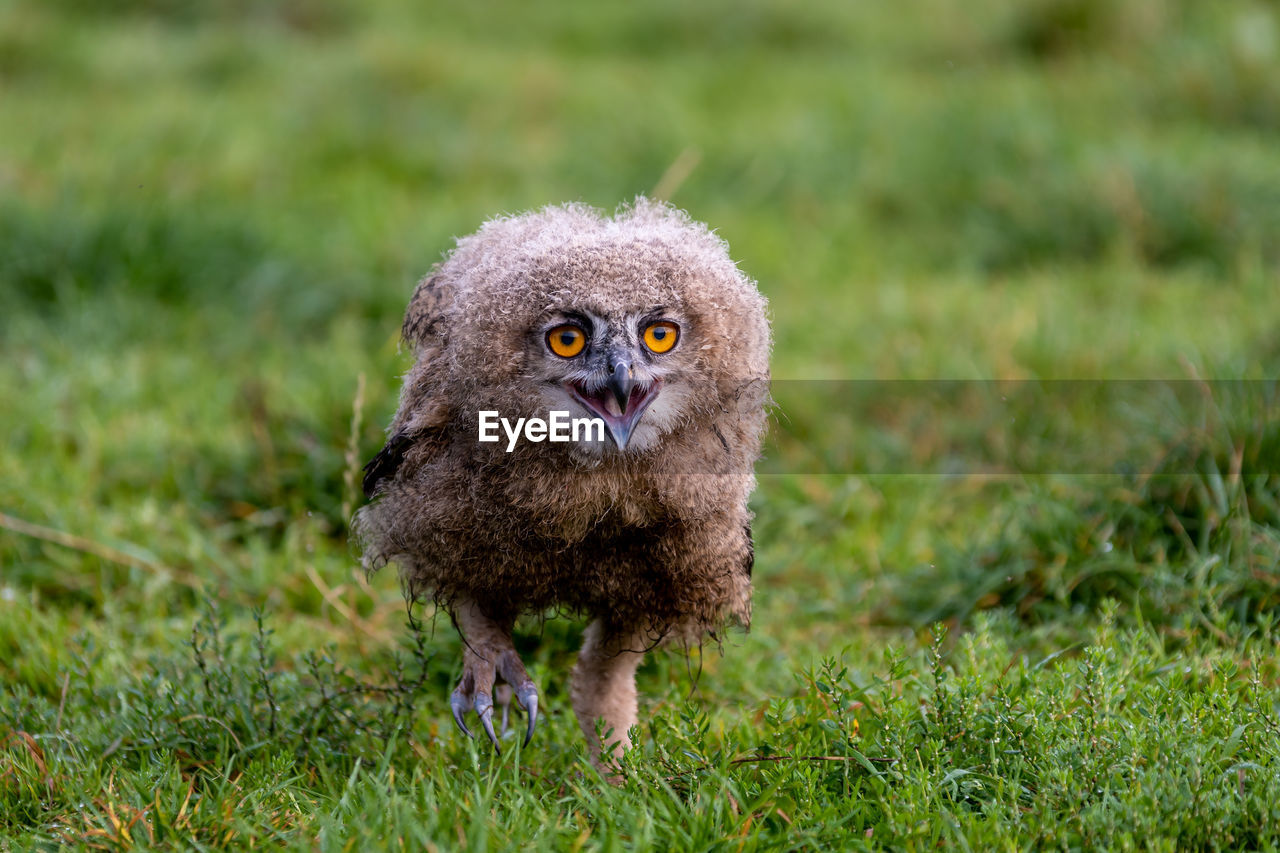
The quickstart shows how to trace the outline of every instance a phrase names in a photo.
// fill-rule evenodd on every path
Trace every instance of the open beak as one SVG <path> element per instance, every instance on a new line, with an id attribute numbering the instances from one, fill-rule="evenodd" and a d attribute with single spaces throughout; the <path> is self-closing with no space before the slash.
<path id="1" fill-rule="evenodd" d="M 602 419 L 609 434 L 618 449 L 624 450 L 644 412 L 656 397 L 660 388 L 660 381 L 643 384 L 636 383 L 630 364 L 618 364 L 604 387 L 591 392 L 582 385 L 571 383 L 566 386 L 570 393 L 591 412 Z"/>

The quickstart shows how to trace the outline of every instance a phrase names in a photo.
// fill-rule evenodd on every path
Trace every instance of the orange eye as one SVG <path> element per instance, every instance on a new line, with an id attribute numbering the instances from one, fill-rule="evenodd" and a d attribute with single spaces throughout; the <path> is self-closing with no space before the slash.
<path id="1" fill-rule="evenodd" d="M 572 358 L 582 352 L 586 343 L 585 333 L 577 325 L 565 324 L 554 328 L 547 333 L 546 340 L 548 346 L 555 355 L 565 358 Z"/>
<path id="2" fill-rule="evenodd" d="M 644 343 L 652 352 L 660 354 L 670 351 L 675 345 L 679 337 L 679 328 L 674 322 L 666 321 L 661 321 L 649 325 L 645 330 L 643 335 Z"/>

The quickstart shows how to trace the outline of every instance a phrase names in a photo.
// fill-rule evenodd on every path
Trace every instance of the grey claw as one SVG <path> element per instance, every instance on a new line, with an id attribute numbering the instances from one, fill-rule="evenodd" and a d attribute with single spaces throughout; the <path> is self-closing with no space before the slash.
<path id="1" fill-rule="evenodd" d="M 480 718 L 485 732 L 494 747 L 496 752 L 500 754 L 501 750 L 499 741 L 493 727 L 491 719 L 492 715 L 491 713 Z"/>
<path id="2" fill-rule="evenodd" d="M 509 704 L 503 704 L 502 709 L 502 714 L 501 725 L 499 731 L 499 735 L 504 735 L 508 729 L 509 725 L 509 711 L 510 709 Z"/>
<path id="3" fill-rule="evenodd" d="M 480 719 L 483 729 L 495 748 L 500 752 L 500 747 L 498 739 L 493 727 L 492 718 L 493 703 L 491 697 L 479 692 L 474 699 L 474 708 Z"/>
<path id="4" fill-rule="evenodd" d="M 467 708 L 468 702 L 460 689 L 457 689 L 451 694 L 450 703 L 454 720 L 457 726 L 462 733 L 468 737 L 474 737 L 473 733 L 469 730 L 464 721 L 464 714 Z"/>
<path id="5" fill-rule="evenodd" d="M 538 698 L 537 689 L 530 681 L 516 690 L 517 699 L 525 710 L 527 715 L 527 729 L 522 747 L 527 747 L 531 740 L 537 719 L 538 713 Z"/>

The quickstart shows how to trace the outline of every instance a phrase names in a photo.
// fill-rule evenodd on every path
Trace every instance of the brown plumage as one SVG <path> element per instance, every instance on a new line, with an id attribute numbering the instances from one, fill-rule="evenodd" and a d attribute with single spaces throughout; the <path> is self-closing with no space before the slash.
<path id="1" fill-rule="evenodd" d="M 581 205 L 555 206 L 520 216 L 494 219 L 459 244 L 415 290 L 402 329 L 417 358 L 405 380 L 387 445 L 366 468 L 366 491 L 376 499 L 357 514 L 356 530 L 370 570 L 394 560 L 410 593 L 431 597 L 450 612 L 466 640 L 463 673 L 453 699 L 455 719 L 474 709 L 491 738 L 494 681 L 505 680 L 529 715 L 529 733 L 536 715 L 537 692 L 511 646 L 510 629 L 519 616 L 563 609 L 592 618 L 570 688 L 576 714 L 597 757 L 596 721 L 602 718 L 619 750 L 629 745 L 627 729 L 636 722 L 634 673 L 644 649 L 672 639 L 695 641 L 729 621 L 749 622 L 752 549 L 747 504 L 765 418 L 770 340 L 763 297 L 729 258 L 724 241 L 670 206 L 640 199 L 611 218 Z M 478 441 L 481 410 L 513 420 L 564 411 L 574 418 L 597 418 L 608 427 L 603 440 L 562 443 L 520 440 L 509 453 L 506 433 L 493 443 Z"/>

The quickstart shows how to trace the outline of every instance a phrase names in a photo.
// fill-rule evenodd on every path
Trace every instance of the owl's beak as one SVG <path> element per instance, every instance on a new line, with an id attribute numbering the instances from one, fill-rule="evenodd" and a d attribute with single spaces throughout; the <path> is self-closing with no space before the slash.
<path id="1" fill-rule="evenodd" d="M 608 381 L 608 388 L 612 393 L 618 407 L 619 412 L 626 413 L 631 395 L 635 385 L 633 364 L 626 356 L 610 356 L 609 361 L 610 377 Z"/>
<path id="2" fill-rule="evenodd" d="M 643 414 L 658 393 L 661 381 L 636 383 L 633 367 L 629 362 L 611 360 L 609 378 L 605 385 L 597 390 L 590 390 L 576 383 L 567 385 L 569 392 L 590 411 L 604 422 L 606 429 L 619 451 L 625 450 L 634 431 Z"/>

